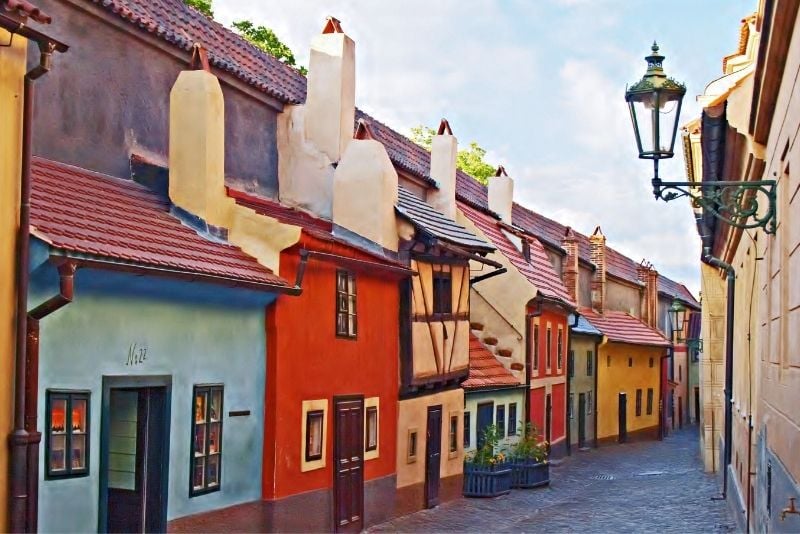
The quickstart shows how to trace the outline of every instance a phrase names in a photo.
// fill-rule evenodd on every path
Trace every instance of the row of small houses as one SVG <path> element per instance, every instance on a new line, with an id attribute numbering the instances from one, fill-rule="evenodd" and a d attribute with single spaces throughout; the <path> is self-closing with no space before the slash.
<path id="1" fill-rule="evenodd" d="M 355 44 L 332 17 L 311 44 L 310 75 L 303 76 L 177 0 L 42 0 L 35 6 L 20 0 L 1 0 L 0 87 L 3 130 L 18 133 L 0 138 L 2 191 L 0 213 L 14 213 L 21 168 L 23 205 L 29 184 L 30 214 L 23 208 L 19 235 L 29 265 L 17 279 L 11 275 L 14 261 L 15 224 L 1 227 L 3 287 L 17 287 L 28 299 L 18 319 L 24 334 L 13 346 L 13 295 L 2 294 L 9 340 L 5 391 L 3 420 L 13 446 L 2 467 L 11 473 L 8 527 L 15 530 L 84 531 L 352 530 L 461 496 L 464 463 L 486 427 L 494 424 L 509 444 L 531 422 L 554 457 L 607 442 L 658 435 L 691 417 L 690 363 L 685 346 L 671 343 L 666 311 L 675 298 L 695 311 L 700 307 L 685 287 L 607 247 L 601 230 L 586 237 L 513 201 L 513 181 L 501 167 L 486 187 L 456 169 L 457 140 L 443 120 L 429 152 L 355 107 Z"/>

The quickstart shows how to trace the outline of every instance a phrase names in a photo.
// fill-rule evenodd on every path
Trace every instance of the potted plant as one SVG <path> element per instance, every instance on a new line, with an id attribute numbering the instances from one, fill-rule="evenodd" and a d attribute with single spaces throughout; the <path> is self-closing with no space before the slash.
<path id="1" fill-rule="evenodd" d="M 529 421 L 521 431 L 519 440 L 512 452 L 509 460 L 512 470 L 512 488 L 533 488 L 549 484 L 548 442 L 540 440 L 540 436 L 534 426 Z"/>
<path id="2" fill-rule="evenodd" d="M 509 493 L 511 486 L 511 468 L 507 460 L 507 453 L 498 450 L 499 437 L 496 425 L 490 425 L 483 431 L 481 446 L 464 462 L 464 473 L 463 496 L 468 497 L 494 497 Z"/>

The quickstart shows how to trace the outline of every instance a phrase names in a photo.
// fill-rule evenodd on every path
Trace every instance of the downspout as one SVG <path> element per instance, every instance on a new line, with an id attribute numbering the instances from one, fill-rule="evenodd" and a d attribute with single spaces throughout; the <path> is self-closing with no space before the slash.
<path id="1" fill-rule="evenodd" d="M 17 292 L 16 315 L 16 350 L 14 388 L 14 430 L 10 437 L 10 531 L 15 532 L 32 531 L 36 529 L 36 495 L 29 493 L 31 486 L 30 476 L 31 470 L 26 457 L 33 456 L 34 450 L 38 459 L 38 446 L 41 436 L 35 430 L 30 434 L 26 429 L 25 420 L 26 412 L 26 387 L 28 358 L 26 354 L 28 317 L 27 310 L 27 297 L 29 282 L 29 271 L 31 166 L 33 104 L 35 93 L 34 81 L 50 71 L 52 54 L 58 47 L 54 41 L 38 40 L 40 55 L 39 64 L 25 74 L 24 81 L 22 126 L 22 167 L 20 185 L 20 211 L 17 244 L 16 288 Z M 37 470 L 33 484 L 39 479 Z"/>
<path id="2" fill-rule="evenodd" d="M 711 266 L 724 270 L 727 276 L 726 331 L 725 364 L 725 410 L 724 433 L 724 444 L 723 483 L 722 498 L 726 498 L 727 490 L 728 468 L 731 462 L 732 450 L 732 397 L 733 375 L 733 348 L 735 283 L 736 275 L 733 266 L 711 255 L 707 247 L 701 261 Z"/>
<path id="3" fill-rule="evenodd" d="M 595 342 L 594 359 L 593 365 L 594 373 L 593 409 L 594 435 L 593 444 L 594 448 L 598 448 L 598 437 L 597 439 L 598 428 L 597 424 L 598 418 L 598 386 L 599 364 L 599 349 L 603 338 L 599 336 Z"/>
<path id="4" fill-rule="evenodd" d="M 568 333 L 567 351 L 568 356 L 566 366 L 566 402 L 570 402 L 568 413 L 572 412 L 572 420 L 567 416 L 566 427 L 566 442 L 567 454 L 571 456 L 571 426 L 575 416 L 574 409 L 570 400 L 570 393 L 571 389 L 570 384 L 570 372 L 572 372 L 573 378 L 575 373 L 574 366 L 574 354 L 572 360 L 573 368 L 570 368 L 570 360 L 569 356 L 572 351 L 572 334 L 571 329 L 577 326 L 578 320 L 577 312 L 570 315 L 574 318 L 572 323 L 567 325 L 568 327 L 567 331 Z"/>

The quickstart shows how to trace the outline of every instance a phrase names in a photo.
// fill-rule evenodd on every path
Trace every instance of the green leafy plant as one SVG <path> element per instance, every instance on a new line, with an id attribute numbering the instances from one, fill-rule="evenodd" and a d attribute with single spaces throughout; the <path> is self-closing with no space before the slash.
<path id="1" fill-rule="evenodd" d="M 485 466 L 492 466 L 503 463 L 507 460 L 507 453 L 498 449 L 500 437 L 497 427 L 493 424 L 486 427 L 482 433 L 482 445 L 477 449 L 468 457 L 467 461 L 476 465 Z"/>
<path id="2" fill-rule="evenodd" d="M 276 58 L 283 63 L 297 69 L 301 74 L 306 75 L 308 71 L 305 67 L 296 65 L 296 59 L 291 49 L 279 39 L 272 29 L 266 27 L 261 25 L 257 26 L 250 21 L 246 20 L 233 22 L 233 26 L 239 34 L 252 44 Z"/>
<path id="3" fill-rule="evenodd" d="M 212 0 L 184 0 L 184 3 L 194 8 L 208 17 L 211 18 L 214 16 L 212 8 Z"/>
<path id="4" fill-rule="evenodd" d="M 467 147 L 458 151 L 456 161 L 457 168 L 472 176 L 485 185 L 488 183 L 489 177 L 493 176 L 495 172 L 495 167 L 485 161 L 486 150 L 472 140 Z M 411 137 L 414 142 L 430 151 L 433 137 L 436 133 L 434 129 L 424 126 L 411 127 Z"/>
<path id="5" fill-rule="evenodd" d="M 547 462 L 549 444 L 546 440 L 541 440 L 541 436 L 536 428 L 532 423 L 528 422 L 519 430 L 519 440 L 513 448 L 511 455 L 515 460 L 524 461 L 528 461 L 532 460 L 538 463 Z"/>

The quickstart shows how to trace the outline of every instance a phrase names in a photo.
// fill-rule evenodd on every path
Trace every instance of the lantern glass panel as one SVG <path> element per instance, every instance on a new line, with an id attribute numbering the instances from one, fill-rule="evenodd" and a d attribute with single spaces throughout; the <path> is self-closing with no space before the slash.
<path id="1" fill-rule="evenodd" d="M 661 93 L 659 99 L 659 114 L 658 121 L 659 125 L 658 138 L 658 151 L 665 154 L 672 154 L 674 146 L 674 137 L 676 130 L 676 125 L 680 108 L 680 96 L 672 93 Z"/>

